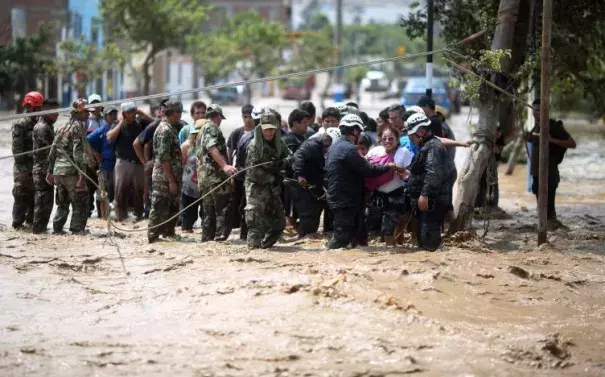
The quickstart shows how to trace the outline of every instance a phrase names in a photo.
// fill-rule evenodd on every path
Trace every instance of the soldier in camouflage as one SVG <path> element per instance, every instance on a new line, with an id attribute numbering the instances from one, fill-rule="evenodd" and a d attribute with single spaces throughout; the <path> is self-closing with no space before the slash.
<path id="1" fill-rule="evenodd" d="M 232 230 L 227 218 L 227 214 L 232 196 L 232 185 L 226 184 L 211 193 L 218 185 L 237 173 L 237 169 L 227 163 L 227 146 L 226 141 L 219 127 L 224 117 L 222 110 L 218 105 L 214 104 L 208 107 L 207 116 L 208 122 L 204 125 L 196 142 L 197 156 L 198 184 L 200 195 L 205 197 L 202 202 L 204 217 L 202 223 L 202 242 L 211 241 L 225 241 Z"/>
<path id="2" fill-rule="evenodd" d="M 32 173 L 33 165 L 33 155 L 29 152 L 28 154 L 18 155 L 14 157 L 13 175 L 14 179 L 13 193 L 14 201 L 12 213 L 13 220 L 11 225 L 16 229 L 22 227 L 25 222 L 29 224 L 33 223 L 34 197 L 34 189 Z M 33 150 L 33 145 L 32 132 L 38 118 L 25 116 L 12 125 L 12 153 L 15 155 Z M 30 92 L 25 95 L 22 105 L 24 113 L 29 113 L 38 111 L 42 108 L 44 97 L 38 92 Z"/>
<path id="3" fill-rule="evenodd" d="M 179 210 L 179 202 L 182 179 L 182 167 L 181 152 L 178 137 L 178 131 L 183 110 L 181 102 L 165 102 L 164 113 L 165 117 L 158 126 L 153 136 L 154 162 L 152 177 L 152 199 L 149 220 L 148 241 L 152 243 L 158 240 L 159 236 L 174 237 L 177 217 L 162 226 L 156 227 L 177 214 Z"/>
<path id="4" fill-rule="evenodd" d="M 69 215 L 69 203 L 72 207 L 72 214 L 70 226 L 70 231 L 75 234 L 81 234 L 85 232 L 88 215 L 88 189 L 85 181 L 85 177 L 80 171 L 84 172 L 86 168 L 86 144 L 84 123 L 90 114 L 84 108 L 88 102 L 84 99 L 77 99 L 73 104 L 74 109 L 71 113 L 70 120 L 58 129 L 55 136 L 53 146 L 50 151 L 48 159 L 49 160 L 47 182 L 56 186 L 57 190 L 56 200 L 58 207 L 53 222 L 54 233 L 61 233 Z"/>
<path id="5" fill-rule="evenodd" d="M 33 166 L 34 200 L 33 234 L 45 233 L 49 221 L 53 206 L 53 196 L 54 190 L 53 186 L 46 181 L 46 175 L 48 170 L 50 149 L 43 149 L 52 145 L 55 137 L 54 129 L 54 125 L 59 115 L 58 113 L 41 116 L 33 130 L 33 147 L 36 151 L 33 155 Z M 56 109 L 60 106 L 57 101 L 52 99 L 48 99 L 44 101 L 43 110 L 49 110 Z"/>
<path id="6" fill-rule="evenodd" d="M 280 197 L 283 178 L 282 173 L 291 158 L 291 153 L 282 139 L 276 116 L 272 112 L 261 115 L 260 125 L 254 129 L 254 138 L 247 148 L 246 168 L 251 168 L 247 172 L 245 183 L 246 199 L 245 215 L 248 228 L 247 244 L 249 249 L 266 248 L 272 247 L 281 236 L 286 224 L 284 210 Z M 275 163 L 255 167 L 255 165 L 271 161 Z"/>

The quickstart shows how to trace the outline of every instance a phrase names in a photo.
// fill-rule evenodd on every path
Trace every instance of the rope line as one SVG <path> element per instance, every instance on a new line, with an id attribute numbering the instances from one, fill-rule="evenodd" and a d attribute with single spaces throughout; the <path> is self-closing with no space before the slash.
<path id="1" fill-rule="evenodd" d="M 304 76 L 314 75 L 314 74 L 377 64 L 381 64 L 394 61 L 411 59 L 450 51 L 449 46 L 448 47 L 431 51 L 419 53 L 360 62 L 327 67 L 310 70 L 271 76 L 255 79 L 244 80 L 230 83 L 213 85 L 197 88 L 180 90 L 169 92 L 139 96 L 135 97 L 86 105 L 84 109 L 90 109 L 98 107 L 103 107 L 111 105 L 117 105 L 126 102 L 134 102 L 148 99 L 165 98 L 174 95 L 188 94 L 217 89 L 268 82 L 273 81 Z M 27 116 L 39 116 L 73 111 L 73 107 L 66 107 L 60 109 L 46 110 L 28 113 Z M 15 114 L 0 117 L 0 122 L 22 118 L 24 114 Z M 449 45 L 453 46 L 464 41 Z"/>
<path id="2" fill-rule="evenodd" d="M 54 144 L 53 142 L 53 144 L 43 147 L 24 152 L 17 153 L 3 156 L 0 156 L 0 160 L 2 160 L 17 157 L 29 154 L 37 153 L 36 152 L 52 148 L 52 147 Z"/>

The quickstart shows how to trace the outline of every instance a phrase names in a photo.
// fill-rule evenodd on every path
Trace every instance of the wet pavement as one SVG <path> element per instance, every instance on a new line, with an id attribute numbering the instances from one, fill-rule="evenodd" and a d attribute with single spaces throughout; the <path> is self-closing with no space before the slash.
<path id="1" fill-rule="evenodd" d="M 362 249 L 325 251 L 324 239 L 299 241 L 289 232 L 273 250 L 248 252 L 244 244 L 233 237 L 226 243 L 199 243 L 201 234 L 183 234 L 180 240 L 147 245 L 145 234 L 120 232 L 108 240 L 104 222 L 93 218 L 88 236 L 35 235 L 9 230 L 12 162 L 0 162 L 0 268 L 0 376 L 130 376 L 134 375 L 237 376 L 546 376 L 605 376 L 605 208 L 604 138 L 602 133 L 573 133 L 578 142 L 579 148 L 569 152 L 561 167 L 562 180 L 558 194 L 558 214 L 566 227 L 549 232 L 549 243 L 537 248 L 535 230 L 535 198 L 526 191 L 525 166 L 519 165 L 512 176 L 500 175 L 501 206 L 509 215 L 490 220 L 488 236 L 482 239 L 470 232 L 457 234 L 437 253 L 422 252 L 410 244 L 390 250 L 375 244 Z M 464 139 L 466 114 L 450 120 L 458 137 Z M 6 153 L 8 129 L 0 124 L 0 156 Z M 143 229 L 147 222 L 127 222 L 123 227 Z M 477 219 L 475 226 L 479 231 L 486 223 Z M 237 117 L 237 107 L 227 110 Z M 459 149 L 457 161 L 465 158 Z"/>

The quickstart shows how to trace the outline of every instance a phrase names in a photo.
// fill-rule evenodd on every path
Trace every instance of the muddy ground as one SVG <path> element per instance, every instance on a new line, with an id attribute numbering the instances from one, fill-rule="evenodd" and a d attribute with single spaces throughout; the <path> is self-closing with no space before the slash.
<path id="1" fill-rule="evenodd" d="M 585 147 L 569 153 L 561 168 L 563 175 L 558 197 L 558 214 L 566 227 L 549 233 L 549 244 L 536 248 L 535 221 L 535 199 L 525 191 L 525 166 L 520 166 L 510 178 L 500 173 L 501 206 L 510 218 L 490 221 L 485 239 L 466 232 L 448 240 L 442 250 L 429 254 L 410 245 L 390 250 L 376 245 L 356 250 L 325 251 L 325 239 L 297 242 L 289 234 L 271 251 L 248 252 L 244 244 L 234 238 L 226 243 L 199 243 L 200 233 L 148 246 L 145 234 L 120 232 L 108 240 L 104 222 L 91 220 L 89 236 L 34 235 L 9 229 L 4 215 L 0 234 L 0 376 L 344 376 L 349 377 L 392 376 L 605 376 L 605 173 L 602 168 L 603 134 L 599 138 L 589 135 L 577 141 Z M 10 166 L 2 165 L 0 171 L 5 172 L 0 189 L 3 213 L 10 216 Z M 124 227 L 143 229 L 147 222 L 128 222 Z M 478 219 L 474 225 L 480 237 L 485 223 Z"/>
<path id="2" fill-rule="evenodd" d="M 566 208 L 562 217 L 570 229 L 560 229 L 550 234 L 550 244 L 536 248 L 532 210 L 509 211 L 515 219 L 492 221 L 486 239 L 463 233 L 448 241 L 445 249 L 431 254 L 409 246 L 389 250 L 376 246 L 355 250 L 325 251 L 322 240 L 295 242 L 288 235 L 274 250 L 250 252 L 238 241 L 198 244 L 200 234 L 186 235 L 180 240 L 147 245 L 144 233 L 122 234 L 107 240 L 103 222 L 94 219 L 89 236 L 37 236 L 4 228 L 0 236 L 0 274 L 2 281 L 0 305 L 0 375 L 7 376 L 166 375 L 203 376 L 394 376 L 410 374 L 422 376 L 523 376 L 605 376 L 605 254 L 605 214 L 595 206 Z M 144 227 L 145 222 L 125 225 Z"/>

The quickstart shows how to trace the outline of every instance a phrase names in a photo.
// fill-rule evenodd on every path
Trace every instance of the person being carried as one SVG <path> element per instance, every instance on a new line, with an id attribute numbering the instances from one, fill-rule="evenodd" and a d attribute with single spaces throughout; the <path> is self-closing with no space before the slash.
<path id="1" fill-rule="evenodd" d="M 270 248 L 279 240 L 286 226 L 284 209 L 280 199 L 281 185 L 283 180 L 282 173 L 291 157 L 291 153 L 282 139 L 278 127 L 278 121 L 274 113 L 266 113 L 261 116 L 260 125 L 255 128 L 255 136 L 247 148 L 246 166 L 248 169 L 245 182 L 246 197 L 247 203 L 245 208 L 248 227 L 247 243 L 249 249 Z"/>
<path id="2" fill-rule="evenodd" d="M 402 170 L 393 165 L 373 165 L 358 154 L 357 147 L 358 138 L 363 129 L 363 122 L 359 116 L 352 114 L 347 114 L 340 121 L 339 127 L 342 137 L 334 142 L 329 149 L 326 167 L 328 179 L 327 200 L 334 217 L 334 231 L 326 246 L 330 249 L 342 248 L 351 245 L 356 246 L 356 233 L 363 219 L 362 206 L 364 177 L 380 176 L 390 170 Z"/>
<path id="3" fill-rule="evenodd" d="M 189 132 L 188 138 L 181 146 L 183 170 L 181 197 L 181 228 L 184 233 L 193 233 L 193 226 L 197 220 L 199 211 L 199 217 L 203 222 L 203 207 L 199 198 L 199 192 L 197 174 L 197 155 L 195 149 L 197 139 L 199 132 L 206 122 L 206 119 L 198 119 L 195 124 L 195 128 Z"/>

